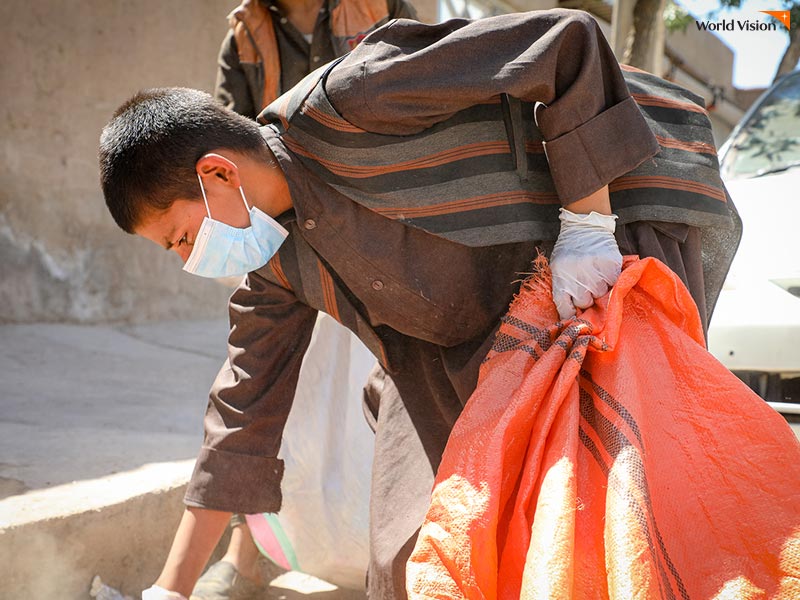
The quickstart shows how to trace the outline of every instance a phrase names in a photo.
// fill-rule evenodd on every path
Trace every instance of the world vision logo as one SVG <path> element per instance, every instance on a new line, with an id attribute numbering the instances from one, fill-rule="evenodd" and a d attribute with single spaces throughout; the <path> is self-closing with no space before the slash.
<path id="1" fill-rule="evenodd" d="M 787 30 L 790 30 L 791 22 L 790 12 L 785 10 L 781 11 L 759 11 L 759 12 L 770 15 L 779 21 L 785 26 Z"/>
<path id="2" fill-rule="evenodd" d="M 766 22 L 757 20 L 724 19 L 719 21 L 696 21 L 697 29 L 703 31 L 778 31 L 778 25 L 773 21 Z M 791 23 L 790 12 L 785 10 L 780 11 L 758 11 L 761 13 L 769 15 L 775 18 L 789 30 Z"/>

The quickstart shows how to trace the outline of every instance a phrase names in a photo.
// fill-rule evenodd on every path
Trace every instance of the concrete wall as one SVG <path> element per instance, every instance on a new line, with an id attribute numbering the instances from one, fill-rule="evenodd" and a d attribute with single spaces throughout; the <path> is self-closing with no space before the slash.
<path id="1" fill-rule="evenodd" d="M 0 67 L 0 213 L 0 322 L 138 320 L 223 315 L 228 288 L 180 272 L 180 260 L 150 243 L 120 232 L 109 216 L 98 185 L 97 146 L 100 131 L 118 105 L 139 88 L 174 85 L 213 90 L 217 50 L 227 28 L 225 17 L 237 0 L 129 0 L 121 3 L 104 0 L 43 1 L 5 0 L 0 30 L 4 53 Z"/>

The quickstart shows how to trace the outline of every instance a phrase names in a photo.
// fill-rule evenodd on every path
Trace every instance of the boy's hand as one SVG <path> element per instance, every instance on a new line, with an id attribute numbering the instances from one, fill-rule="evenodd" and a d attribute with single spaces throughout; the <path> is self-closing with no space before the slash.
<path id="1" fill-rule="evenodd" d="M 553 297 L 561 319 L 565 320 L 575 316 L 576 308 L 585 309 L 592 305 L 595 299 L 604 295 L 616 282 L 621 271 L 622 257 L 614 236 L 616 216 L 611 215 L 608 188 L 604 187 L 588 197 L 562 208 L 560 212 L 561 229 L 550 259 Z"/>

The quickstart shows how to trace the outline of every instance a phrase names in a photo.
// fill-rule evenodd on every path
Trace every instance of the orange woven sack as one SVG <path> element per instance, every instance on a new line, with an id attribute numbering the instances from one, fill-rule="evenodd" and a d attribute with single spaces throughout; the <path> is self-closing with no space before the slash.
<path id="1" fill-rule="evenodd" d="M 627 259 L 616 287 L 577 320 L 560 324 L 550 296 L 549 276 L 544 271 L 526 284 L 507 314 L 481 372 L 478 385 L 451 434 L 434 486 L 431 505 L 406 572 L 410 598 L 687 599 L 800 598 L 800 445 L 786 422 L 706 351 L 696 307 L 681 281 L 657 259 Z"/>

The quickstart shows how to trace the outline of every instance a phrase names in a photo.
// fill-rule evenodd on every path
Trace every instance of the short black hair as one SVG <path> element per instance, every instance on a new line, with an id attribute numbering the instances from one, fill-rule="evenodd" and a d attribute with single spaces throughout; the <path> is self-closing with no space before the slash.
<path id="1" fill-rule="evenodd" d="M 271 157 L 256 123 L 221 106 L 208 93 L 186 88 L 155 88 L 138 92 L 119 108 L 101 133 L 99 155 L 101 183 L 106 203 L 117 225 L 132 234 L 146 210 L 167 210 L 177 198 L 201 199 L 201 194 L 195 171 L 196 162 L 206 153 L 215 149 L 230 149 L 260 156 Z"/>

